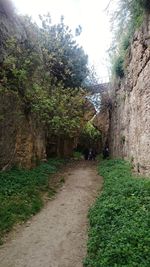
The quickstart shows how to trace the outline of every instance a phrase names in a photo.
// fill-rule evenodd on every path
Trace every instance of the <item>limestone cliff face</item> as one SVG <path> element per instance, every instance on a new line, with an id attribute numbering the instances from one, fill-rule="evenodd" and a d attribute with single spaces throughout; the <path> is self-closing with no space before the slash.
<path id="1" fill-rule="evenodd" d="M 45 134 L 43 129 L 41 125 L 39 125 L 35 119 L 32 114 L 26 116 L 23 109 L 22 104 L 18 96 L 13 92 L 8 92 L 0 92 L 0 169 L 5 169 L 9 168 L 14 165 L 17 165 L 21 167 L 30 168 L 36 165 L 37 161 L 46 158 L 45 151 Z"/>
<path id="2" fill-rule="evenodd" d="M 132 162 L 135 169 L 138 173 L 145 174 L 150 174 L 150 15 L 147 15 L 144 23 L 141 29 L 135 33 L 131 47 L 126 58 L 126 73 L 125 78 L 120 81 L 114 85 L 113 94 L 113 102 L 111 114 L 110 125 L 110 147 L 112 156 L 124 158 L 129 160 Z"/>

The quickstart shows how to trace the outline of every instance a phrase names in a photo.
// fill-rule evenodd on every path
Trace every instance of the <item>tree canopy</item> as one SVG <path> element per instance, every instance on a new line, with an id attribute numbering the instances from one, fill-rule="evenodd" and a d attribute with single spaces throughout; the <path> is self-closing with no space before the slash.
<path id="1" fill-rule="evenodd" d="M 64 24 L 64 18 L 62 17 L 59 24 L 52 24 L 50 15 L 49 14 L 45 16 L 40 16 L 41 26 L 33 23 L 31 18 L 27 16 L 21 16 L 20 21 L 24 28 L 25 33 L 19 38 L 13 36 L 6 41 L 7 53 L 4 58 L 0 71 L 1 88 L 13 91 L 16 91 L 24 104 L 24 109 L 26 114 L 35 113 L 39 120 L 44 123 L 49 130 L 50 133 L 58 135 L 71 136 L 75 135 L 83 124 L 84 118 L 85 91 L 81 87 L 88 73 L 88 66 L 87 68 L 88 59 L 82 48 L 76 43 L 75 38 L 68 26 Z M 76 28 L 76 35 L 81 34 L 81 27 Z"/>

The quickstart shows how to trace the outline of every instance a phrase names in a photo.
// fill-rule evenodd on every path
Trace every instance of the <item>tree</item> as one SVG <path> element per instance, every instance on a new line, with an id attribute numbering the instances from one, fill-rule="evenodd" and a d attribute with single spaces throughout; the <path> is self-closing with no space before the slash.
<path id="1" fill-rule="evenodd" d="M 83 86 L 87 87 L 85 88 L 90 88 L 91 90 L 92 86 L 93 86 L 98 84 L 99 82 L 99 81 L 94 65 L 93 65 L 89 67 L 87 77 L 85 78 Z"/>
<path id="2" fill-rule="evenodd" d="M 50 98 L 47 93 L 43 92 L 42 95 L 40 88 L 36 87 L 35 90 L 36 92 L 33 103 L 33 108 L 36 112 L 40 118 L 47 126 L 49 134 L 54 134 L 55 136 L 72 137 L 77 136 L 81 129 L 84 124 L 84 115 L 85 111 L 84 108 L 86 100 L 85 95 L 85 91 L 80 88 L 65 88 L 61 83 L 56 86 L 52 92 Z"/>
<path id="3" fill-rule="evenodd" d="M 16 91 L 24 104 L 24 111 L 28 114 L 36 114 L 36 119 L 37 119 L 46 126 L 48 134 L 54 135 L 58 137 L 62 136 L 66 138 L 76 136 L 84 124 L 84 104 L 86 100 L 86 91 L 81 88 L 82 83 L 86 76 L 88 71 L 87 64 L 87 57 L 82 48 L 77 45 L 71 32 L 67 26 L 64 23 L 62 18 L 60 23 L 56 25 L 52 25 L 50 16 L 41 17 L 42 26 L 40 27 L 32 22 L 31 18 L 27 17 L 19 17 L 24 28 L 26 34 L 20 39 L 13 37 L 7 40 L 7 54 L 4 59 L 0 73 L 1 86 L 8 89 L 6 90 Z"/>
<path id="4" fill-rule="evenodd" d="M 81 46 L 80 48 L 76 43 L 69 27 L 65 25 L 63 17 L 61 18 L 61 22 L 56 25 L 51 25 L 51 18 L 49 14 L 46 16 L 40 17 L 42 24 L 42 28 L 40 29 L 41 39 L 41 45 L 44 57 L 44 61 L 50 73 L 53 77 L 53 81 L 55 84 L 60 81 L 63 82 L 65 88 L 69 87 L 73 88 L 81 86 L 88 73 L 87 62 L 88 59 L 83 50 Z M 77 33 L 80 34 L 80 26 Z"/>

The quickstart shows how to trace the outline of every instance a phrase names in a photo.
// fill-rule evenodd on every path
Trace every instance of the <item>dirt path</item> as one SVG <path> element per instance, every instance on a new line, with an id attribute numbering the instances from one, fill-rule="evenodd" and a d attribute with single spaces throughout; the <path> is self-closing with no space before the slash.
<path id="1" fill-rule="evenodd" d="M 87 212 L 96 195 L 97 190 L 101 187 L 102 182 L 100 177 L 97 175 L 96 166 L 92 163 L 80 162 L 75 166 L 68 168 L 64 175 L 66 182 L 54 200 L 48 202 L 43 210 L 17 231 L 13 233 L 12 239 L 0 248 L 0 267 L 82 267 L 82 261 L 86 253 L 87 225 Z"/>

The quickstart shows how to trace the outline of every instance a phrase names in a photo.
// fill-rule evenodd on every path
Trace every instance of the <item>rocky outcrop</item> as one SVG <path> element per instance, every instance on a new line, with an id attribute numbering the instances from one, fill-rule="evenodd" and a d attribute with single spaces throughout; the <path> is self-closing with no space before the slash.
<path id="1" fill-rule="evenodd" d="M 126 71 L 125 78 L 119 81 L 114 84 L 113 95 L 113 102 L 112 109 L 111 113 L 109 138 L 110 144 L 111 153 L 113 157 L 119 157 L 127 159 L 131 161 L 136 171 L 141 174 L 150 174 L 150 15 L 147 15 L 144 23 L 141 29 L 135 33 L 131 47 L 126 58 Z"/>

